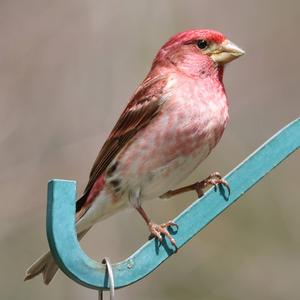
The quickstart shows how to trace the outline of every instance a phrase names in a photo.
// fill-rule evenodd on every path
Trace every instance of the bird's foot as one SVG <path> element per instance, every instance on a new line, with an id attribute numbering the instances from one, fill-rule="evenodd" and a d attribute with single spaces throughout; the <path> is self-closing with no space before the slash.
<path id="1" fill-rule="evenodd" d="M 205 179 L 201 181 L 199 181 L 191 185 L 186 186 L 175 190 L 171 190 L 159 197 L 164 198 L 169 198 L 182 193 L 195 190 L 199 198 L 203 195 L 203 189 L 210 186 L 214 186 L 216 187 L 220 184 L 224 185 L 227 189 L 230 194 L 230 188 L 226 180 L 223 179 L 219 172 L 214 172 Z"/>
<path id="2" fill-rule="evenodd" d="M 173 246 L 174 246 L 176 251 L 177 251 L 176 241 L 175 240 L 171 235 L 167 229 L 167 227 L 172 227 L 172 226 L 178 229 L 178 225 L 174 222 L 172 221 L 168 221 L 168 222 L 158 225 L 158 224 L 151 222 L 150 221 L 148 225 L 150 232 L 150 234 L 149 239 L 154 238 L 156 237 L 160 242 L 161 243 L 163 239 L 162 235 L 166 236 L 170 241 Z"/>
<path id="3" fill-rule="evenodd" d="M 193 188 L 196 192 L 199 198 L 200 197 L 203 195 L 203 189 L 210 186 L 214 186 L 215 188 L 220 184 L 226 187 L 228 191 L 229 195 L 230 193 L 230 188 L 228 182 L 224 179 L 222 177 L 220 173 L 218 172 L 213 172 L 215 173 L 210 174 L 207 178 L 201 181 L 197 182 L 192 185 L 195 188 Z"/>

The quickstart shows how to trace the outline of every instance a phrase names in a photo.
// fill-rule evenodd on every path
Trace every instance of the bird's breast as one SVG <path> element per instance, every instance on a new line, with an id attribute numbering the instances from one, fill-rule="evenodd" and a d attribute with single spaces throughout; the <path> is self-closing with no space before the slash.
<path id="1" fill-rule="evenodd" d="M 219 140 L 227 123 L 228 113 L 226 96 L 222 87 L 214 90 L 208 83 L 206 87 L 202 85 L 179 85 L 169 98 L 163 105 L 159 115 L 150 122 L 144 129 L 137 133 L 130 145 L 124 149 L 118 158 L 120 165 L 120 173 L 123 178 L 127 178 L 129 186 L 138 186 L 142 185 L 145 194 L 149 193 L 149 198 L 163 192 L 165 189 L 169 189 L 183 179 L 196 168 L 199 163 L 204 160 Z"/>
<path id="2" fill-rule="evenodd" d="M 225 128 L 228 118 L 228 108 L 226 96 L 222 85 L 215 86 L 214 82 L 206 81 L 187 83 L 179 85 L 175 94 L 165 105 L 162 112 L 161 133 L 165 142 L 169 144 L 168 151 L 176 156 L 181 155 L 194 155 L 201 154 L 202 150 L 209 153 L 215 146 L 219 140 Z"/>

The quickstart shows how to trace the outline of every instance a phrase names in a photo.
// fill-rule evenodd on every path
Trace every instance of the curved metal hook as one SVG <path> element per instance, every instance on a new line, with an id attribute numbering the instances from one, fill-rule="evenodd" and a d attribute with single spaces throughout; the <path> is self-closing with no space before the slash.
<path id="1" fill-rule="evenodd" d="M 176 234 L 176 241 L 179 249 L 202 229 L 261 179 L 276 166 L 300 147 L 300 119 L 297 119 L 278 132 L 225 177 L 231 188 L 231 194 L 226 197 L 224 190 L 220 188 L 219 193 L 211 189 L 202 198 L 197 200 L 174 220 L 179 226 L 179 230 Z M 91 259 L 83 252 L 77 239 L 75 228 L 75 211 L 76 181 L 54 180 L 49 181 L 48 188 L 47 229 L 48 242 L 53 255 L 62 271 L 73 280 L 87 287 L 95 289 L 109 289 L 109 282 L 105 266 Z M 153 239 L 144 245 L 128 258 L 112 266 L 115 280 L 115 288 L 120 288 L 131 284 L 143 278 L 155 269 L 164 261 L 174 253 L 168 240 L 163 241 L 163 247 L 158 248 Z"/>
<path id="2" fill-rule="evenodd" d="M 109 258 L 107 257 L 105 257 L 102 262 L 103 263 L 106 265 L 107 269 L 108 277 L 109 277 L 110 291 L 110 300 L 114 300 L 114 277 L 111 263 Z M 103 300 L 103 291 L 102 289 L 97 293 L 99 293 L 98 296 L 99 300 Z"/>

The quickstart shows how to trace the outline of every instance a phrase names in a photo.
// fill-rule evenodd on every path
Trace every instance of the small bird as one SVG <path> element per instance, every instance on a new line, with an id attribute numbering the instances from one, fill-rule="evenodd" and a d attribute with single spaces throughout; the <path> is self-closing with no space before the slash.
<path id="1" fill-rule="evenodd" d="M 165 236 L 176 248 L 176 242 L 167 229 L 168 226 L 177 226 L 172 220 L 160 225 L 153 222 L 142 207 L 144 201 L 156 198 L 168 198 L 187 191 L 195 190 L 200 198 L 206 186 L 222 184 L 229 188 L 218 172 L 213 173 L 205 179 L 185 187 L 173 189 L 185 178 L 205 159 L 220 140 L 228 120 L 228 104 L 223 82 L 224 65 L 244 54 L 244 51 L 230 41 L 222 33 L 212 30 L 195 29 L 179 33 L 170 38 L 161 48 L 153 61 L 151 69 L 130 100 L 101 149 L 91 170 L 89 180 L 82 196 L 76 203 L 76 227 L 78 239 L 82 238 L 93 225 L 130 204 L 135 208 L 145 221 L 152 236 L 161 241 Z M 26 272 L 25 281 L 42 273 L 45 285 L 50 282 L 58 269 L 50 251 L 38 259 Z"/>

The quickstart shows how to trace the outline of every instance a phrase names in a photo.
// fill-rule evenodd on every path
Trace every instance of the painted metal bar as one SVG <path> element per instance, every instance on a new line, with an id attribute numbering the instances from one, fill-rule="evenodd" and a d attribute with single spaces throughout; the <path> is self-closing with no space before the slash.
<path id="1" fill-rule="evenodd" d="M 179 227 L 178 232 L 171 232 L 175 238 L 179 249 L 209 223 L 244 194 L 269 172 L 292 153 L 300 147 L 300 119 L 297 119 L 278 132 L 225 177 L 231 188 L 230 196 L 221 186 L 218 190 L 210 189 L 202 198 L 197 200 L 180 214 L 175 220 Z M 54 179 L 48 183 L 47 234 L 50 248 L 61 270 L 73 280 L 89 288 L 98 289 L 109 289 L 108 275 L 105 271 L 105 266 L 87 256 L 81 248 L 76 236 L 75 225 L 75 215 L 76 181 L 71 181 Z M 160 247 L 155 239 L 145 244 L 127 259 L 113 265 L 115 288 L 121 288 L 134 283 L 149 274 L 174 253 L 172 245 L 165 239 Z"/>

